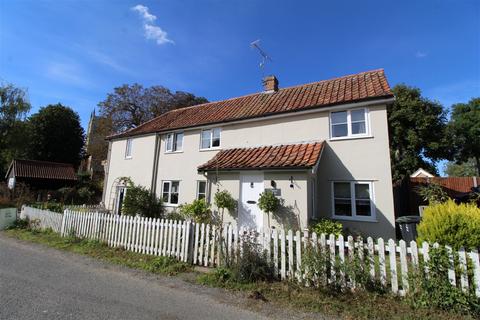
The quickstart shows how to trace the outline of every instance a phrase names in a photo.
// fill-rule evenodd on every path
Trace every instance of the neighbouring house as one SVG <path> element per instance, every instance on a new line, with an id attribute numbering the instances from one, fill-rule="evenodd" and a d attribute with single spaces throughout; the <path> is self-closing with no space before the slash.
<path id="1" fill-rule="evenodd" d="M 226 189 L 238 200 L 238 210 L 227 220 L 240 226 L 261 228 L 267 225 L 267 217 L 257 206 L 259 194 L 268 188 L 284 201 L 283 208 L 272 218 L 272 225 L 304 229 L 313 219 L 328 218 L 339 220 L 352 232 L 373 236 L 395 237 L 395 228 L 387 117 L 387 106 L 395 100 L 382 69 L 286 88 L 279 88 L 278 81 L 273 75 L 263 79 L 264 92 L 170 111 L 133 129 L 109 137 L 108 161 L 103 198 L 106 207 L 118 214 L 121 210 L 121 202 L 126 191 L 122 177 L 129 177 L 137 184 L 143 185 L 162 198 L 168 210 L 174 210 L 181 204 L 203 197 L 212 203 L 215 192 Z"/>
<path id="2" fill-rule="evenodd" d="M 10 189 L 15 189 L 15 185 L 22 183 L 26 185 L 37 194 L 37 200 L 41 201 L 46 200 L 47 194 L 50 191 L 59 189 L 63 187 L 71 187 L 75 185 L 77 181 L 77 177 L 75 169 L 72 164 L 42 161 L 14 159 L 10 165 L 6 175 L 7 182 Z"/>
<path id="3" fill-rule="evenodd" d="M 480 185 L 480 177 L 437 177 L 419 176 L 415 177 L 409 176 L 395 183 L 394 188 L 394 194 L 395 210 L 396 216 L 415 215 L 419 215 L 420 211 L 419 207 L 428 205 L 428 202 L 419 195 L 418 190 L 419 187 L 432 183 L 440 185 L 450 198 L 463 202 L 468 201 L 468 199 L 473 190 L 477 190 Z"/>
<path id="4" fill-rule="evenodd" d="M 434 175 L 427 171 L 422 168 L 417 169 L 415 172 L 410 175 L 411 178 L 430 178 L 434 177 Z"/>

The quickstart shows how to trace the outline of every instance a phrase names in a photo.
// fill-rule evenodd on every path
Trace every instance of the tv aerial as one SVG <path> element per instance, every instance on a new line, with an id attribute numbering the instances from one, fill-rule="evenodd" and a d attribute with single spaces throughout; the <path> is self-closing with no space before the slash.
<path id="1" fill-rule="evenodd" d="M 260 47 L 260 39 L 258 39 L 250 43 L 251 48 L 257 49 L 262 58 L 262 60 L 259 65 L 263 73 L 264 67 L 265 65 L 268 61 L 273 62 L 273 61 L 269 55 Z"/>

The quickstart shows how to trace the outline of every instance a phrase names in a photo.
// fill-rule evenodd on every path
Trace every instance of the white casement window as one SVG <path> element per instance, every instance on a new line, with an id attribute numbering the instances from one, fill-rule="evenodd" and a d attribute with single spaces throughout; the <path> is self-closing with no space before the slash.
<path id="1" fill-rule="evenodd" d="M 197 181 L 197 192 L 196 199 L 200 200 L 201 199 L 206 199 L 207 191 L 207 182 L 205 181 Z"/>
<path id="2" fill-rule="evenodd" d="M 132 158 L 132 139 L 130 138 L 126 140 L 126 141 L 125 158 L 128 159 Z"/>
<path id="3" fill-rule="evenodd" d="M 209 149 L 218 148 L 220 147 L 221 133 L 221 129 L 219 128 L 212 128 L 214 129 L 210 129 L 202 130 L 201 135 L 201 142 L 200 149 L 202 150 Z"/>
<path id="4" fill-rule="evenodd" d="M 331 112 L 330 117 L 330 135 L 331 139 L 345 138 L 356 137 L 364 137 L 369 135 L 369 122 L 368 109 L 364 108 L 359 109 L 355 109 L 335 112 Z"/>
<path id="5" fill-rule="evenodd" d="M 165 205 L 177 205 L 179 200 L 179 181 L 163 181 L 162 186 L 162 199 Z"/>
<path id="6" fill-rule="evenodd" d="M 375 220 L 375 212 L 373 190 L 373 186 L 372 182 L 364 181 L 337 181 L 332 183 L 332 200 L 333 218 L 348 220 Z"/>
<path id="7" fill-rule="evenodd" d="M 179 152 L 183 150 L 183 139 L 184 135 L 183 132 L 177 132 L 173 133 L 168 133 L 166 137 L 165 146 L 165 152 Z"/>

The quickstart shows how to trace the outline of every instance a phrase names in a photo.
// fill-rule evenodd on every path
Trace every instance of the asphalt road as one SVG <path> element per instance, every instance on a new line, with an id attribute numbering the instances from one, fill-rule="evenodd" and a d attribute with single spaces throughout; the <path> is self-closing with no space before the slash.
<path id="1" fill-rule="evenodd" d="M 0 319 L 165 319 L 263 319 L 274 318 L 278 319 L 311 318 L 313 315 L 302 315 L 297 312 L 286 312 L 262 302 L 252 301 L 244 297 L 229 293 L 224 290 L 195 285 L 178 278 L 157 276 L 101 262 L 91 258 L 16 240 L 7 237 L 0 232 Z"/>

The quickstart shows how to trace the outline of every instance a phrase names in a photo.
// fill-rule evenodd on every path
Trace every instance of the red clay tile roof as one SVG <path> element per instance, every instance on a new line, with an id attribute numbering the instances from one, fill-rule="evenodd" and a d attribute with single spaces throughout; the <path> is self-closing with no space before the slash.
<path id="1" fill-rule="evenodd" d="M 199 126 L 209 124 L 219 123 L 266 116 L 275 114 L 291 112 L 340 104 L 394 97 L 382 69 L 375 70 L 323 81 L 281 89 L 273 93 L 258 93 L 236 98 L 173 110 L 128 131 L 108 137 L 110 139 Z"/>
<path id="2" fill-rule="evenodd" d="M 29 178 L 44 179 L 67 180 L 77 180 L 77 176 L 74 168 L 72 164 L 49 162 L 44 161 L 28 160 L 24 160 L 14 159 L 7 173 L 7 178 L 11 170 L 13 170 L 13 173 L 16 178 Z"/>
<path id="3" fill-rule="evenodd" d="M 269 146 L 250 148 L 242 148 L 228 149 L 220 151 L 210 160 L 206 163 L 198 167 L 198 171 L 227 170 L 269 169 L 311 168 L 317 164 L 324 146 L 324 142 L 313 142 L 315 143 L 295 144 L 289 145 Z"/>

